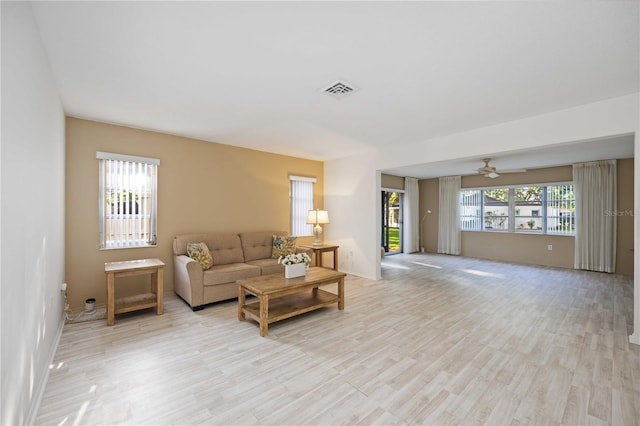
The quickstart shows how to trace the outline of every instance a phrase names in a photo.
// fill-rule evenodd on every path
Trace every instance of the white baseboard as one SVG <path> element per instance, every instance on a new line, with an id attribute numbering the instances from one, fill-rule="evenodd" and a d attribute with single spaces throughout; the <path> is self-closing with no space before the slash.
<path id="1" fill-rule="evenodd" d="M 629 336 L 629 342 L 633 344 L 640 345 L 640 334 L 636 332 Z"/>
<path id="2" fill-rule="evenodd" d="M 49 361 L 44 373 L 41 377 L 35 389 L 34 398 L 32 399 L 26 424 L 31 425 L 35 424 L 42 399 L 48 380 L 50 370 L 49 366 L 52 364 L 59 345 L 65 322 L 64 314 L 60 319 L 58 328 L 51 351 L 49 355 Z"/>

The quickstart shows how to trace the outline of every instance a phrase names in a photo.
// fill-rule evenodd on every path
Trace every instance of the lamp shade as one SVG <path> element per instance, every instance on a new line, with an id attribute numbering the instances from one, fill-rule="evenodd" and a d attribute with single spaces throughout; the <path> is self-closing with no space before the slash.
<path id="1" fill-rule="evenodd" d="M 324 210 L 314 209 L 316 210 L 309 210 L 308 213 L 307 224 L 325 224 L 330 223 L 329 218 L 328 211 Z"/>

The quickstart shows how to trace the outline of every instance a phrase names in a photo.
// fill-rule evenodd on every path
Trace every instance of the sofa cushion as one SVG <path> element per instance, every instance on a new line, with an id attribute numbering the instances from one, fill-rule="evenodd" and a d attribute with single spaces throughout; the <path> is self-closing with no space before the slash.
<path id="1" fill-rule="evenodd" d="M 188 234 L 179 235 L 174 238 L 173 250 L 175 256 L 187 254 L 186 247 L 189 242 L 204 242 L 208 247 L 215 265 L 220 265 L 234 263 L 243 263 L 244 259 L 240 239 L 238 234 L 224 233 L 217 233 L 212 233 Z"/>
<path id="2" fill-rule="evenodd" d="M 187 244 L 187 256 L 197 261 L 201 266 L 203 270 L 209 269 L 213 264 L 213 260 L 210 252 L 205 242 L 194 243 L 192 242 Z"/>
<path id="3" fill-rule="evenodd" d="M 187 255 L 187 244 L 191 242 L 206 242 L 206 236 L 209 234 L 203 233 L 197 234 L 189 234 L 179 235 L 174 238 L 173 245 L 173 254 L 176 256 L 183 255 Z"/>
<path id="4" fill-rule="evenodd" d="M 250 232 L 240 233 L 240 236 L 245 262 L 261 259 L 267 259 L 272 258 L 273 236 L 275 235 L 282 236 L 286 236 L 288 232 L 282 231 L 269 231 L 265 232 Z"/>
<path id="5" fill-rule="evenodd" d="M 211 236 L 205 240 L 212 254 L 214 265 L 221 265 L 244 262 L 244 258 L 240 239 L 238 234 L 208 234 Z"/>
<path id="6" fill-rule="evenodd" d="M 277 259 L 273 259 L 269 258 L 270 259 L 260 259 L 247 262 L 248 264 L 260 267 L 261 271 L 261 275 L 266 275 L 279 273 L 283 273 L 284 269 L 284 265 L 278 264 Z"/>
<path id="7" fill-rule="evenodd" d="M 219 265 L 215 264 L 211 269 L 204 271 L 203 286 L 211 286 L 234 282 L 237 280 L 260 276 L 260 267 L 243 263 L 233 263 L 231 264 Z"/>
<path id="8" fill-rule="evenodd" d="M 275 259 L 291 254 L 294 254 L 296 249 L 296 241 L 297 237 L 293 236 L 280 236 L 274 235 L 273 238 L 272 258 Z"/>

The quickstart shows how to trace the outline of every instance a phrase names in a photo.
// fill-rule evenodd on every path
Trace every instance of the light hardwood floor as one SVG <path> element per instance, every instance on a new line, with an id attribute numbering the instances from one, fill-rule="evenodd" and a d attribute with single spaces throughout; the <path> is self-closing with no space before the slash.
<path id="1" fill-rule="evenodd" d="M 238 322 L 236 301 L 218 303 L 194 314 L 182 301 L 169 295 L 165 299 L 165 314 L 157 317 L 152 310 L 118 316 L 114 327 L 107 327 L 105 320 L 65 325 L 37 419 L 38 424 L 72 425 L 79 424 L 515 424 L 617 424 L 640 424 L 640 347 L 628 344 L 632 321 L 632 282 L 630 277 L 475 260 L 449 256 L 416 254 L 387 257 L 383 263 L 383 280 L 375 281 L 349 276 L 346 281 L 346 304 L 344 312 L 331 307 L 271 325 L 268 338 L 261 338 L 255 321 Z"/>

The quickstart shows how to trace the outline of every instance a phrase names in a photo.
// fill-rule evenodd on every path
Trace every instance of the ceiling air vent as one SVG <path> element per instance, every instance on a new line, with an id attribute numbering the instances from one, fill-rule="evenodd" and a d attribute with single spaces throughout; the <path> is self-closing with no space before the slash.
<path id="1" fill-rule="evenodd" d="M 331 84 L 322 90 L 325 93 L 337 99 L 341 99 L 358 90 L 355 86 L 349 83 L 342 81 L 338 81 Z"/>

